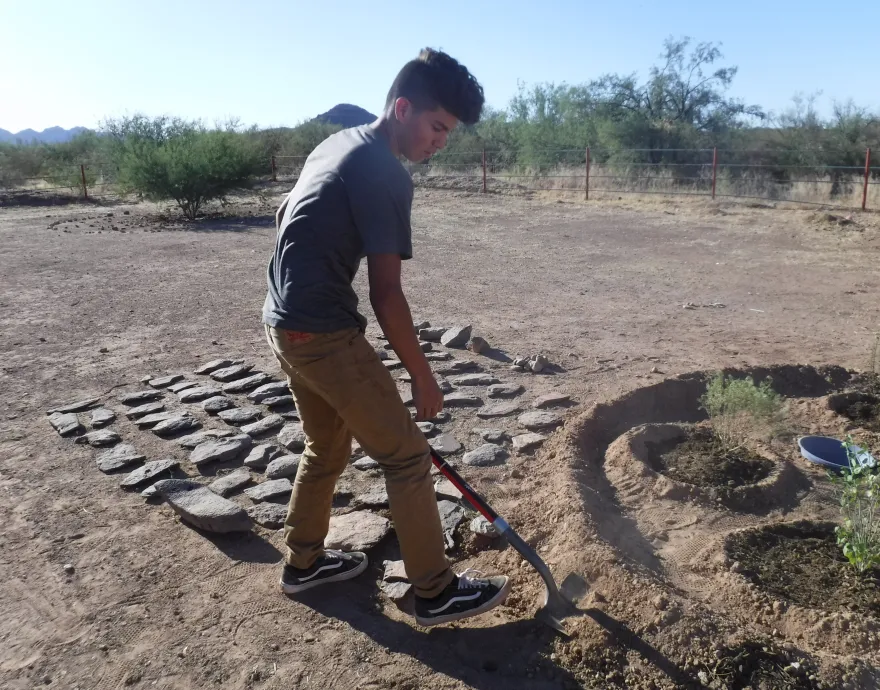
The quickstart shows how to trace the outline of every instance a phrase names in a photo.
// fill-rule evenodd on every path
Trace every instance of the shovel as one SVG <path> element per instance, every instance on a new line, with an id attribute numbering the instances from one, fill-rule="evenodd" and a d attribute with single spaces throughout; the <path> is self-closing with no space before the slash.
<path id="1" fill-rule="evenodd" d="M 438 469 L 462 494 L 467 501 L 471 505 L 488 520 L 538 573 L 545 584 L 545 592 L 541 608 L 535 613 L 535 618 L 564 635 L 569 636 L 562 620 L 568 616 L 581 614 L 573 602 L 583 596 L 588 588 L 584 579 L 572 573 L 563 582 L 561 586 L 557 585 L 548 567 L 533 548 L 528 545 L 502 517 L 498 515 L 488 503 L 432 448 L 431 455 L 433 463 Z"/>

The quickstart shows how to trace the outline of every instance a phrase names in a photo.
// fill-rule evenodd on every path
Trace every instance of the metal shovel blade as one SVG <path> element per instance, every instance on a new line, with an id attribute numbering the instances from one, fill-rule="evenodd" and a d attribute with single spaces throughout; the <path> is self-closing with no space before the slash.
<path id="1" fill-rule="evenodd" d="M 582 614 L 574 603 L 584 596 L 588 588 L 587 582 L 582 578 L 571 572 L 557 590 L 554 581 L 552 590 L 546 587 L 544 604 L 535 614 L 536 619 L 568 637 L 569 634 L 563 622 L 565 618 Z"/>

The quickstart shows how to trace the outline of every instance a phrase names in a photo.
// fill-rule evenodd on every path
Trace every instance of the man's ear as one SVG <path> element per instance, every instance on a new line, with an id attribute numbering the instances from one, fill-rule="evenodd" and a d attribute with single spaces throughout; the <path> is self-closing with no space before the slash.
<path id="1" fill-rule="evenodd" d="M 400 123 L 404 124 L 412 117 L 414 110 L 412 103 L 406 97 L 400 97 L 395 100 L 394 107 L 394 111 L 395 117 Z"/>

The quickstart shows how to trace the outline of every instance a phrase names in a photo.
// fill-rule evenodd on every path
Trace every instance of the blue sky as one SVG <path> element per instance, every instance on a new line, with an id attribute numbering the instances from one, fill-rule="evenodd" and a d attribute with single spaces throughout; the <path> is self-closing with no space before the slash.
<path id="1" fill-rule="evenodd" d="M 489 104 L 503 108 L 517 89 L 517 80 L 580 83 L 608 72 L 646 74 L 669 34 L 722 43 L 726 63 L 740 66 L 731 94 L 776 111 L 787 108 L 794 93 L 822 91 L 820 110 L 830 112 L 832 99 L 854 101 L 880 111 L 880 73 L 869 49 L 880 22 L 880 2 L 862 2 L 846 6 L 815 0 L 612 2 L 526 0 L 370 3 L 339 0 L 333 2 L 197 0 L 134 2 L 127 0 L 0 0 L 0 62 L 4 68 L 0 93 L 0 127 L 13 131 L 54 126 L 95 126 L 104 117 L 143 112 L 150 115 L 171 114 L 213 122 L 231 116 L 262 126 L 295 124 L 344 101 L 378 112 L 397 69 L 425 45 L 442 48 L 466 64 L 484 85 Z"/>

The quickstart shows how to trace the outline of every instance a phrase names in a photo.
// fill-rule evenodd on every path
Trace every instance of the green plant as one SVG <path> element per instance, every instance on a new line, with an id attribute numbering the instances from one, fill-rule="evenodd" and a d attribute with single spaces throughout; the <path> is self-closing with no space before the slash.
<path id="1" fill-rule="evenodd" d="M 766 380 L 757 386 L 751 377 L 740 379 L 725 376 L 723 372 L 718 372 L 709 381 L 706 392 L 700 399 L 702 408 L 708 413 L 714 434 L 724 450 L 731 451 L 746 444 L 749 439 L 756 435 L 772 436 L 777 433 L 784 417 L 785 411 L 784 399 L 772 389 L 770 380 Z"/>
<path id="2" fill-rule="evenodd" d="M 860 574 L 875 566 L 880 566 L 880 477 L 876 460 L 868 453 L 854 443 L 851 436 L 843 444 L 846 451 L 849 466 L 837 474 L 830 474 L 831 481 L 838 487 L 843 524 L 836 527 L 835 531 L 838 545 L 842 547 L 843 553 Z"/>

